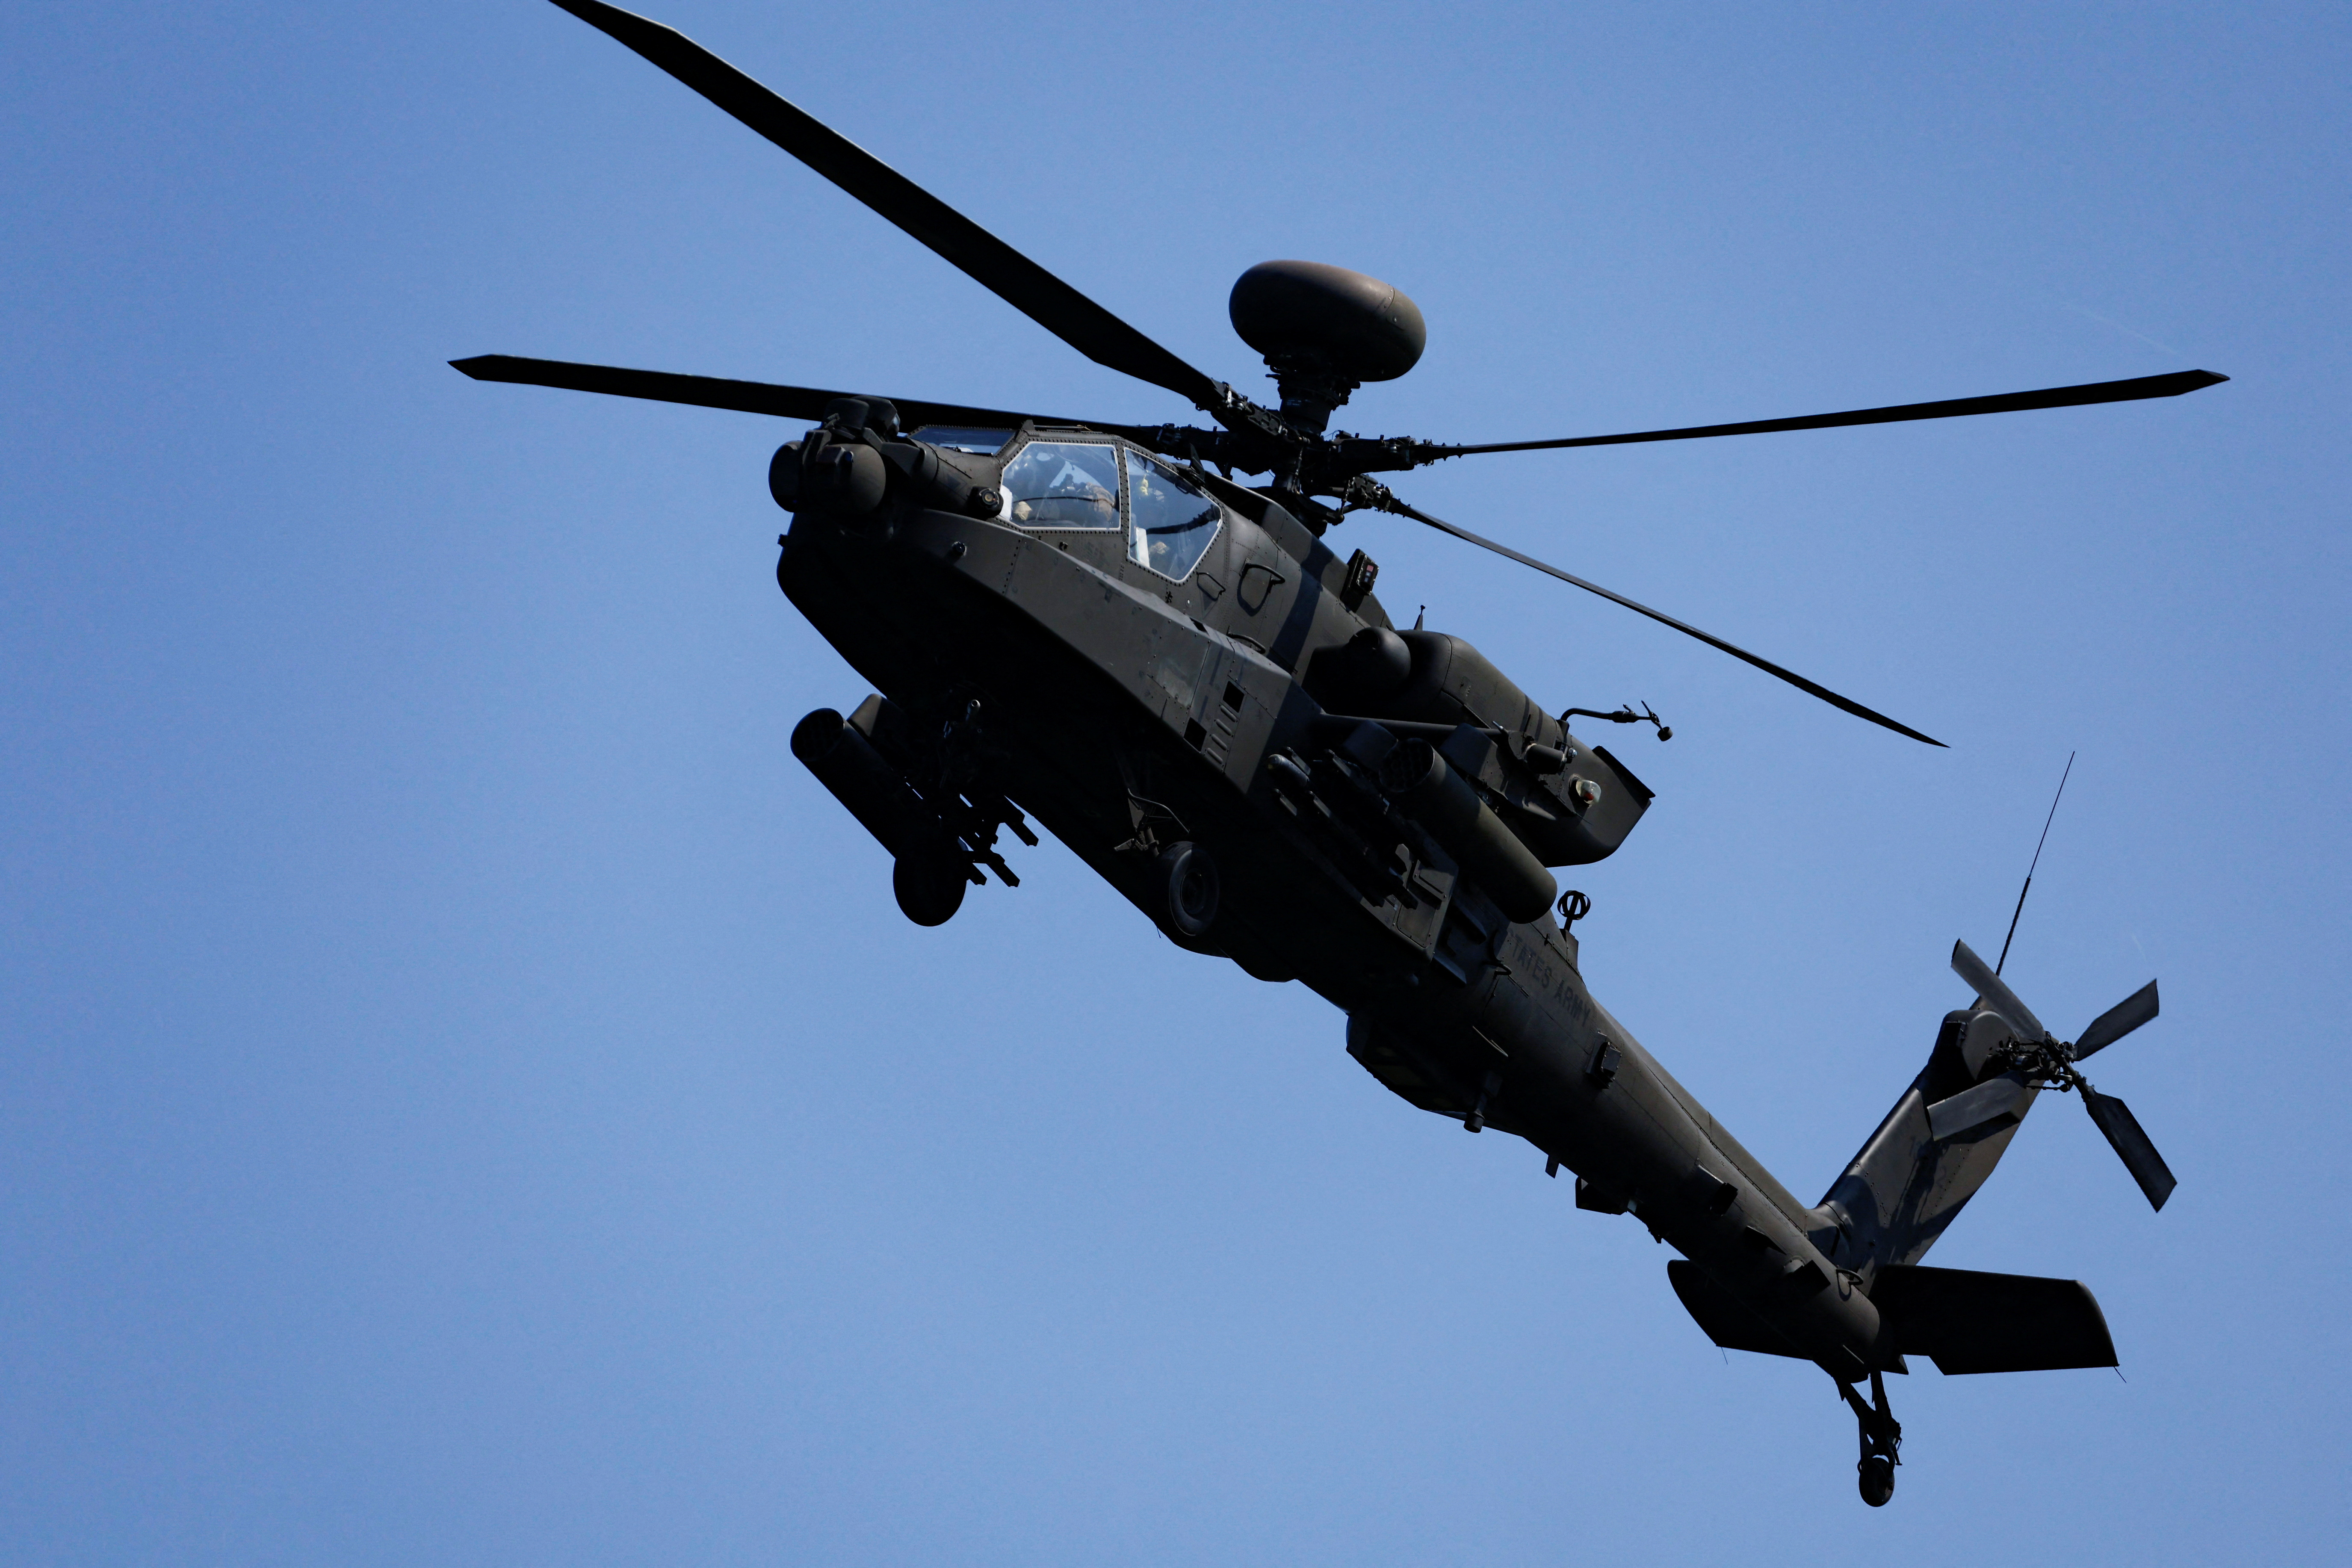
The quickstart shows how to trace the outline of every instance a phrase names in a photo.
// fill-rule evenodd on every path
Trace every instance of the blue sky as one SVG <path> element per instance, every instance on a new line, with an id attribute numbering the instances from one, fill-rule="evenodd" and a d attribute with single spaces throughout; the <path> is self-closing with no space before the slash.
<path id="1" fill-rule="evenodd" d="M 2352 29 L 2334 6 L 828 8 L 670 0 L 659 11 L 1214 374 L 1257 384 L 1223 299 L 1247 264 L 1303 255 L 1394 280 L 1430 321 L 1423 365 L 1345 410 L 1344 426 L 1471 442 L 1768 416 L 2208 367 L 2233 381 L 2177 401 L 1917 426 L 1457 461 L 1398 481 L 1409 500 L 1727 636 L 1952 742 L 1935 752 L 1852 721 L 1657 626 L 1396 521 L 1351 520 L 1392 608 L 1470 637 L 1549 705 L 1656 704 L 1675 741 L 1619 742 L 1661 798 L 1622 854 L 1584 874 L 1593 990 L 1802 1197 L 1825 1188 L 1967 994 L 1943 965 L 1954 937 L 1995 948 L 2065 756 L 2080 752 L 2008 973 L 2062 1033 L 2158 974 L 2165 1016 L 2099 1061 L 2182 1180 L 2157 1216 L 2072 1104 L 2046 1107 L 1933 1261 L 2086 1280 L 2109 1315 L 2124 1372 L 1899 1380 L 1907 1465 L 1889 1510 L 1854 1500 L 1852 1426 L 1817 1371 L 1708 1346 L 1637 1224 L 1578 1212 L 1530 1148 L 1416 1113 L 1355 1067 L 1324 1004 L 1177 951 L 1050 840 L 937 931 L 897 914 L 882 854 L 788 756 L 793 721 L 866 689 L 774 592 L 768 420 L 466 382 L 445 360 L 508 352 L 1152 421 L 1186 411 L 1089 363 L 620 47 L 537 0 L 372 7 L 20 3 L 1 14 L 0 756 L 0 1556 L 24 1563 L 1340 1563 L 1818 1559 L 1822 1534 L 1927 1562 L 2005 1561 L 2326 1561 L 2346 1535 L 2345 1100 L 2347 135 Z"/>

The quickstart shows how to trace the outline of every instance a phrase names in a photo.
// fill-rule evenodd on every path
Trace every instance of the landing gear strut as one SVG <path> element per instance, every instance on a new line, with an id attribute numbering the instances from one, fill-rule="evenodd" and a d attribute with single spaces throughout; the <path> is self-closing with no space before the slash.
<path id="1" fill-rule="evenodd" d="M 1901 1426 L 1893 1416 L 1880 1371 L 1874 1371 L 1870 1377 L 1872 1402 L 1866 1405 L 1853 1386 L 1840 1382 L 1839 1390 L 1857 1416 L 1861 1454 L 1858 1465 L 1858 1488 L 1864 1501 L 1873 1508 L 1883 1507 L 1892 1498 L 1895 1484 L 1895 1468 L 1900 1463 Z"/>

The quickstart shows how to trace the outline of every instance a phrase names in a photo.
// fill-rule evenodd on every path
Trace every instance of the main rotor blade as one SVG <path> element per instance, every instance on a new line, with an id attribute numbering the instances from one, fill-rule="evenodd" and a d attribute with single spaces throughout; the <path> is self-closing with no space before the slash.
<path id="1" fill-rule="evenodd" d="M 1392 510 L 1443 532 L 1493 552 L 1628 608 L 1723 651 L 1847 712 L 1929 745 L 1942 747 L 1941 742 L 1771 662 L 1680 620 L 1505 545 L 1444 521 L 1391 498 L 1383 510 Z"/>
<path id="2" fill-rule="evenodd" d="M 2160 1211 L 2177 1184 L 2177 1180 L 2123 1100 L 2104 1095 L 2084 1083 L 2082 1089 L 2084 1106 L 2155 1209 Z"/>
<path id="3" fill-rule="evenodd" d="M 1092 360 L 1176 393 L 1213 414 L 1226 402 L 1218 384 L 866 152 L 672 28 L 596 0 L 551 0 L 557 5 L 622 43 L 845 190 Z"/>
<path id="4" fill-rule="evenodd" d="M 2025 392 L 1795 417 L 1572 438 L 1459 446 L 1415 443 L 1414 455 L 1423 462 L 1464 455 L 1601 446 L 1836 427 L 2061 407 L 2174 396 L 2228 381 L 2230 377 L 2200 369 L 2150 376 Z"/>
<path id="5" fill-rule="evenodd" d="M 2051 1038 L 2048 1031 L 1999 976 L 1962 941 L 1956 941 L 1950 962 L 1953 971 L 1975 988 L 1980 999 L 2009 1022 L 2023 1044 L 2038 1045 Z"/>
<path id="6" fill-rule="evenodd" d="M 822 420 L 826 405 L 837 398 L 869 395 L 493 354 L 449 362 L 455 369 L 478 381 L 537 385 L 744 412 L 813 422 Z M 1017 429 L 1024 419 L 1043 417 L 1007 411 L 891 398 L 906 430 L 931 424 Z"/>
<path id="7" fill-rule="evenodd" d="M 2115 1042 L 2158 1016 L 2158 984 L 2153 981 L 2093 1021 L 2074 1047 L 2074 1057 L 2078 1061 Z"/>

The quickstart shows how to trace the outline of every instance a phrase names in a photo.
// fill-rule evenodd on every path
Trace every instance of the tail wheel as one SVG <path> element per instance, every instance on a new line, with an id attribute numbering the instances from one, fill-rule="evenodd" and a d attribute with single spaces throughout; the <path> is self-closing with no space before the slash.
<path id="1" fill-rule="evenodd" d="M 1208 851 L 1186 840 L 1174 844 L 1162 853 L 1159 862 L 1169 926 L 1181 937 L 1195 940 L 1202 938 L 1217 916 L 1221 888 L 1217 866 Z"/>
<path id="2" fill-rule="evenodd" d="M 902 912 L 918 926 L 935 927 L 946 923 L 959 910 L 970 881 L 964 868 L 944 856 L 911 850 L 897 858 L 892 874 L 893 890 Z"/>
<path id="3" fill-rule="evenodd" d="M 1859 1494 L 1866 1505 L 1875 1508 L 1885 1506 L 1894 1494 L 1902 1434 L 1901 1424 L 1894 1417 L 1885 1387 L 1883 1371 L 1874 1370 L 1870 1375 L 1871 1400 L 1865 1404 L 1853 1386 L 1841 1379 L 1838 1385 L 1842 1396 L 1856 1415 L 1861 1452 L 1857 1468 Z"/>

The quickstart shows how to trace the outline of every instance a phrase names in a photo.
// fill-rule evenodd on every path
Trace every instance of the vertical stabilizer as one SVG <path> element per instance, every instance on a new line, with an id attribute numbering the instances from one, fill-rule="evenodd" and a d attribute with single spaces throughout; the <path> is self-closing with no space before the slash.
<path id="1" fill-rule="evenodd" d="M 1975 1085 L 1994 1037 L 2009 1034 L 2007 1023 L 1996 1013 L 1978 1008 L 1947 1015 L 1927 1063 L 1827 1194 L 1816 1211 L 1822 1227 L 1814 1232 L 1838 1266 L 1871 1279 L 1882 1266 L 1916 1263 L 1991 1173 L 2039 1091 L 2019 1079 L 2008 1092 L 1983 1095 L 1984 1112 L 1953 1127 L 1944 1103 Z M 1928 1109 L 1937 1106 L 1938 1126 L 1931 1128 Z"/>

